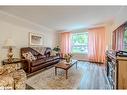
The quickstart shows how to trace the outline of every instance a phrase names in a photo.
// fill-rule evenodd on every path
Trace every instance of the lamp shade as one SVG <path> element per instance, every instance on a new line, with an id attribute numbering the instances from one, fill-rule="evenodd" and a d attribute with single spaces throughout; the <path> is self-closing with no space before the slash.
<path id="1" fill-rule="evenodd" d="M 10 38 L 6 40 L 4 44 L 5 47 L 15 47 L 16 45 L 13 40 L 13 39 Z"/>

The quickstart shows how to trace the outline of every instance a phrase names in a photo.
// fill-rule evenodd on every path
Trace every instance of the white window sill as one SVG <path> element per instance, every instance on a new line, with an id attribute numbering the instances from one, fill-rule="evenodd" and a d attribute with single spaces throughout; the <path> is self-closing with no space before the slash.
<path id="1" fill-rule="evenodd" d="M 88 55 L 88 53 L 71 53 L 75 55 L 75 54 L 80 55 Z"/>

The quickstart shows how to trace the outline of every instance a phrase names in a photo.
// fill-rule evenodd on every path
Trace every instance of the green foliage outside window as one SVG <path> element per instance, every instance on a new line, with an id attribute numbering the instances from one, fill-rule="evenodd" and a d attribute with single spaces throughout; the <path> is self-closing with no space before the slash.
<path id="1" fill-rule="evenodd" d="M 126 31 L 124 33 L 124 50 L 127 51 L 127 28 Z"/>
<path id="2" fill-rule="evenodd" d="M 88 53 L 88 32 L 83 32 L 85 33 L 76 33 L 72 34 L 72 52 L 75 53 Z"/>

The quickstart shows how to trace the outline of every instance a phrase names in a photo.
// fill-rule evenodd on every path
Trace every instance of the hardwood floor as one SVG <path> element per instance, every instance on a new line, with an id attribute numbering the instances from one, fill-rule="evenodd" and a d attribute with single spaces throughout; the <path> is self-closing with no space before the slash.
<path id="1" fill-rule="evenodd" d="M 78 89 L 111 89 L 110 85 L 107 78 L 104 65 L 100 65 L 92 63 L 87 62 L 79 61 L 78 68 L 81 69 L 79 68 L 83 69 L 83 77 L 81 81 L 80 80 L 80 85 Z"/>

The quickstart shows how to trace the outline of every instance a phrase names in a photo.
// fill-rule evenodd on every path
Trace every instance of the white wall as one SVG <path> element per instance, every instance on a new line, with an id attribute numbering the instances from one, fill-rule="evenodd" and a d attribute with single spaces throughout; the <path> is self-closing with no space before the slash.
<path id="1" fill-rule="evenodd" d="M 126 10 L 127 12 L 127 7 L 124 7 L 124 6 L 118 11 L 120 12 L 116 15 L 112 28 L 112 32 L 114 30 L 126 21 L 127 21 L 127 14 Z"/>
<path id="2" fill-rule="evenodd" d="M 121 8 L 118 13 L 118 15 L 117 13 L 111 25 L 107 27 L 110 27 L 109 32 L 110 37 L 109 38 L 109 42 L 112 47 L 112 34 L 115 29 L 116 29 L 125 22 L 127 21 L 127 11 L 126 13 L 127 7 L 123 7 L 125 6 L 121 7 Z"/>
<path id="3" fill-rule="evenodd" d="M 14 57 L 18 57 L 19 59 L 20 55 L 20 48 L 22 47 L 24 47 L 28 46 L 29 36 L 29 32 L 38 33 L 40 33 L 44 35 L 44 46 L 50 47 L 53 48 L 56 44 L 56 32 L 55 32 L 52 30 L 46 27 L 43 27 L 32 24 L 26 21 L 26 22 L 19 18 L 14 17 L 6 14 L 4 14 L 0 12 L 0 61 L 1 61 L 6 58 L 7 58 L 7 52 L 8 50 L 4 48 L 3 49 L 3 45 L 6 39 L 9 38 L 13 38 L 14 42 L 16 43 L 16 47 L 14 49 Z"/>

